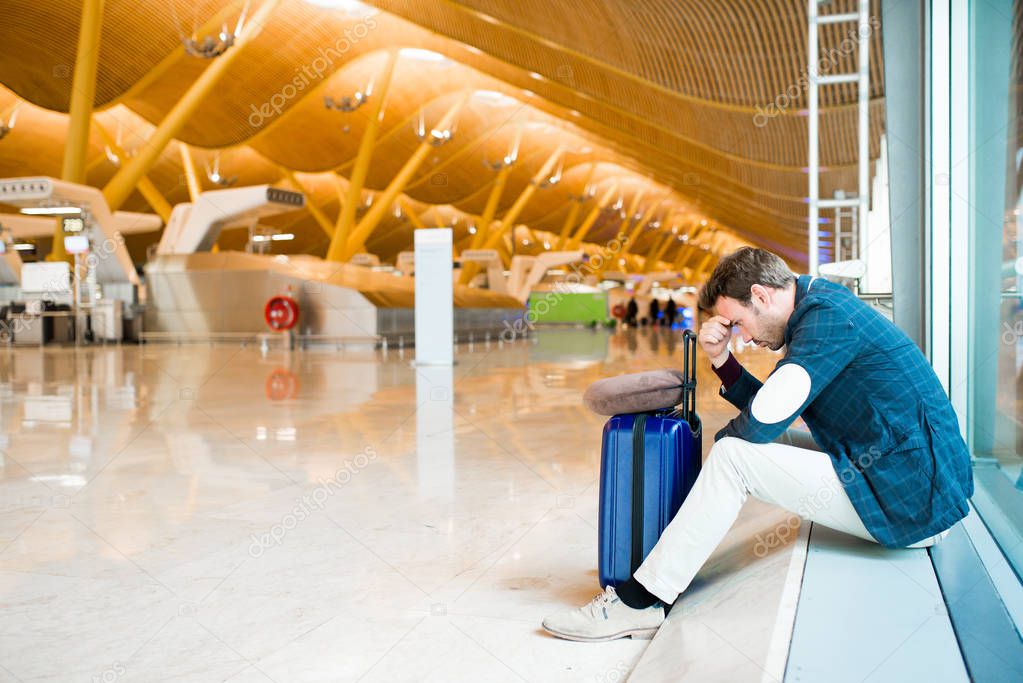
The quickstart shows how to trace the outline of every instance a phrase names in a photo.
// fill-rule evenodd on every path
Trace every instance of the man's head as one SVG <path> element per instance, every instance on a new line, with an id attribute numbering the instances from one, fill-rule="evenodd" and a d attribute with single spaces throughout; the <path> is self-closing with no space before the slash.
<path id="1" fill-rule="evenodd" d="M 712 310 L 741 328 L 743 339 L 777 350 L 783 345 L 785 328 L 794 308 L 795 276 L 780 257 L 763 249 L 744 247 L 722 258 L 700 291 L 699 308 Z"/>

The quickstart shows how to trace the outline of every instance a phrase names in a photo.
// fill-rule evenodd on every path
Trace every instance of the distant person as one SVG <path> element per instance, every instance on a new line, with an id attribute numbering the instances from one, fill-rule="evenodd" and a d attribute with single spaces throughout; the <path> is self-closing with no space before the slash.
<path id="1" fill-rule="evenodd" d="M 673 327 L 678 311 L 677 305 L 674 300 L 675 299 L 669 297 L 664 313 L 664 324 L 669 327 Z"/>
<path id="2" fill-rule="evenodd" d="M 895 325 L 843 287 L 821 278 L 794 275 L 781 258 L 765 250 L 745 246 L 721 260 L 700 292 L 700 308 L 717 313 L 703 322 L 698 338 L 722 384 L 720 394 L 741 412 L 715 435 L 715 443 L 689 495 L 645 560 L 624 585 L 607 588 L 586 606 L 546 617 L 543 628 L 560 637 L 582 641 L 602 641 L 629 636 L 651 638 L 665 618 L 665 609 L 679 597 L 726 534 L 749 496 L 780 506 L 805 519 L 890 548 L 924 548 L 939 542 L 969 511 L 968 501 L 974 490 L 969 450 L 960 434 L 957 417 L 935 373 L 918 347 Z M 733 324 L 746 342 L 786 353 L 763 383 L 743 368 L 728 349 Z M 786 430 L 800 415 L 811 430 L 809 434 Z"/>
<path id="3" fill-rule="evenodd" d="M 660 314 L 660 308 L 658 300 L 656 298 L 652 298 L 649 307 L 649 317 L 651 326 L 657 325 L 659 320 Z"/>
<path id="4" fill-rule="evenodd" d="M 635 326 L 637 319 L 639 309 L 635 297 L 631 297 L 627 305 L 626 323 L 631 326 Z"/>

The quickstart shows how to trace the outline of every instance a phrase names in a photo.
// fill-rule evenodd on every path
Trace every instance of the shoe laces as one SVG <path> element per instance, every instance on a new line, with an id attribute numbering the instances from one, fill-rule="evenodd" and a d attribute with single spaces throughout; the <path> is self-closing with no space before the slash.
<path id="1" fill-rule="evenodd" d="M 595 596 L 588 605 L 590 613 L 594 616 L 600 616 L 605 619 L 608 619 L 606 608 L 619 599 L 613 586 L 607 586 L 603 592 Z"/>

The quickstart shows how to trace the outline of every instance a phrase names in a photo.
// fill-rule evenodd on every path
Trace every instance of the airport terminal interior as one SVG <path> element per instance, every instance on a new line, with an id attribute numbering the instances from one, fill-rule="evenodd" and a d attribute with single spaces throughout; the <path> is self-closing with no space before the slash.
<path id="1" fill-rule="evenodd" d="M 0 5 L 0 682 L 307 681 L 728 681 L 784 682 L 1023 681 L 1023 0 L 5 0 Z M 603 562 L 620 542 L 637 568 L 739 411 L 724 396 L 729 380 L 694 336 L 716 319 L 699 294 L 722 260 L 751 247 L 763 250 L 916 344 L 968 451 L 974 490 L 957 522 L 930 547 L 892 547 L 855 537 L 752 496 L 654 633 L 587 643 L 558 632 L 546 617 L 585 605 L 609 583 Z M 642 495 L 643 477 L 615 482 L 610 462 L 616 414 L 675 422 L 694 458 L 650 541 L 607 536 L 615 514 L 641 520 L 644 502 L 612 506 L 611 487 Z M 588 398 L 597 381 L 650 371 L 681 378 L 671 404 L 601 413 Z M 731 322 L 731 356 L 763 382 L 790 351 L 757 342 L 738 319 Z"/>

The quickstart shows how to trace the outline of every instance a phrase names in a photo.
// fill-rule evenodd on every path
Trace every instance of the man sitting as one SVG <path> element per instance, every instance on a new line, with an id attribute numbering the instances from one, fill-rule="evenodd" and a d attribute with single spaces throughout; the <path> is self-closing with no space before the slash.
<path id="1" fill-rule="evenodd" d="M 967 499 L 974 493 L 970 457 L 951 404 L 926 358 L 902 331 L 839 284 L 806 275 L 796 277 L 777 255 L 747 246 L 722 259 L 700 292 L 700 308 L 717 313 L 700 327 L 699 340 L 722 384 L 719 394 L 741 411 L 719 433 L 695 485 L 651 552 L 629 580 L 617 588 L 608 587 L 584 607 L 548 616 L 542 626 L 555 636 L 580 641 L 604 641 L 627 636 L 651 638 L 671 605 L 686 588 L 728 531 L 749 495 L 779 506 L 811 521 L 892 548 L 931 546 L 968 513 Z M 745 341 L 786 353 L 763 384 L 744 369 L 727 349 L 732 326 L 738 326 Z M 786 430 L 801 415 L 811 435 Z"/>

